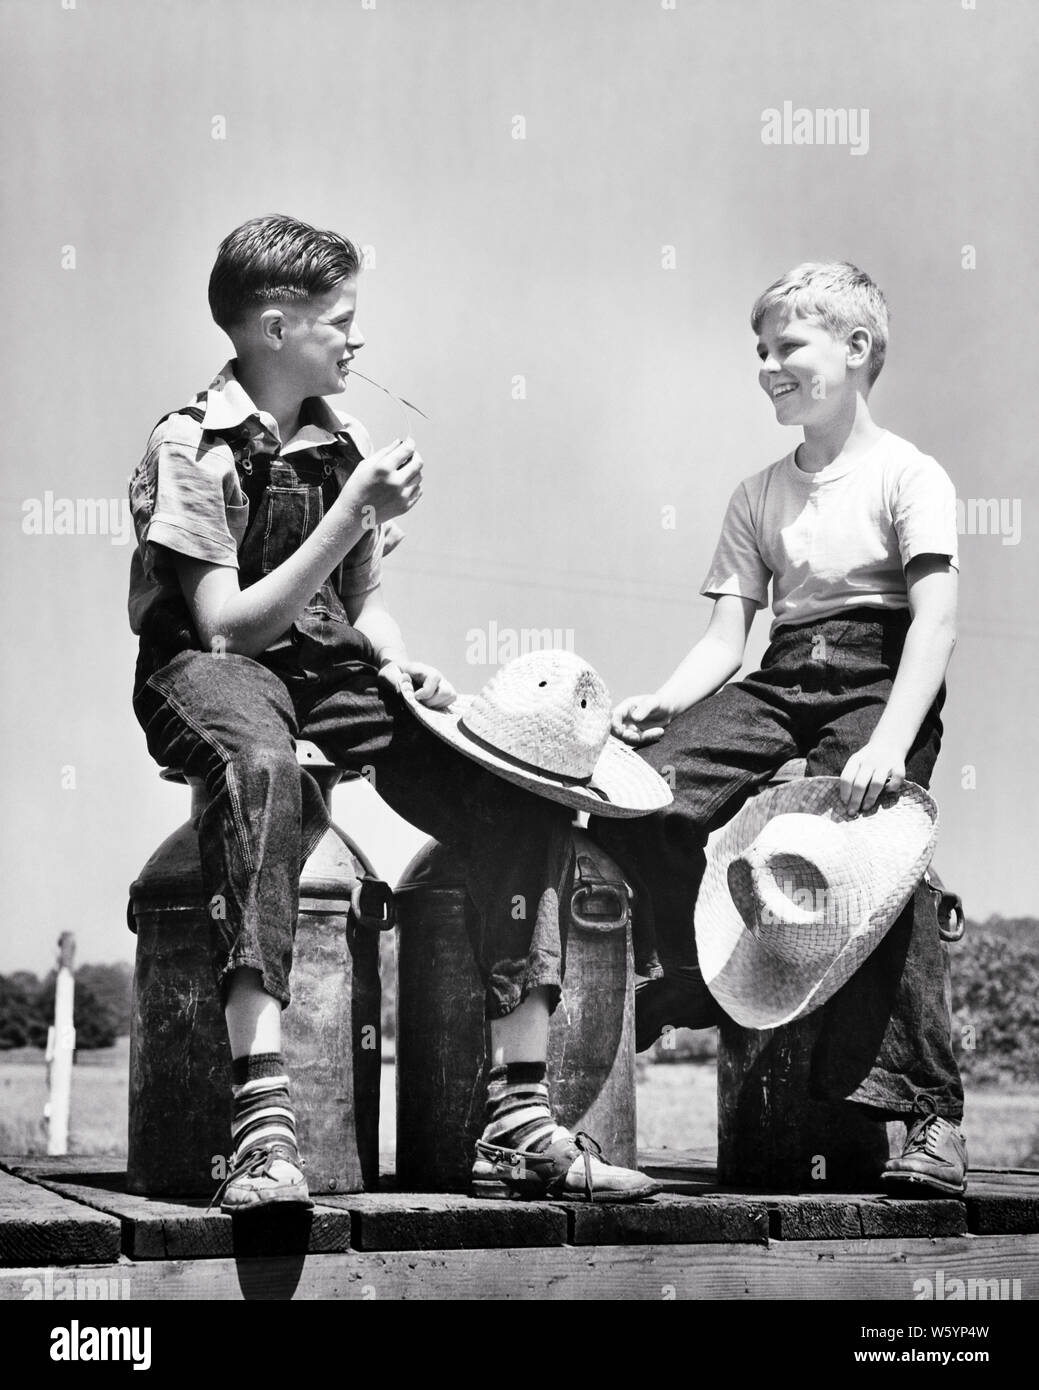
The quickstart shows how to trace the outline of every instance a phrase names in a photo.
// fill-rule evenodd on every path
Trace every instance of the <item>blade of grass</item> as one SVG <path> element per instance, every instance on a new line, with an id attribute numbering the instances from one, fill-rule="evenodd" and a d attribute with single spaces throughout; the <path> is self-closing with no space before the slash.
<path id="1" fill-rule="evenodd" d="M 386 394 L 399 406 L 412 411 L 428 421 L 429 417 L 420 408 L 403 398 L 397 395 L 384 386 L 356 370 L 351 365 L 349 376 L 356 377 Z M 408 418 L 404 415 L 405 432 L 403 438 L 410 433 Z"/>

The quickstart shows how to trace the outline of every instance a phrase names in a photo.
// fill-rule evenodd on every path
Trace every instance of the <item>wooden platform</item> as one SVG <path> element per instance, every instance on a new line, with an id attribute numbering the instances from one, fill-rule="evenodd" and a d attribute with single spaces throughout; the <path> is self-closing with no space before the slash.
<path id="1" fill-rule="evenodd" d="M 665 1190 L 650 1202 L 627 1206 L 503 1202 L 397 1192 L 386 1174 L 381 1192 L 321 1198 L 312 1213 L 286 1208 L 231 1220 L 197 1200 L 154 1200 L 125 1193 L 125 1175 L 104 1158 L 0 1158 L 0 1299 L 329 1299 L 595 1299 L 919 1299 L 930 1281 L 946 1299 L 961 1279 L 965 1298 L 1039 1298 L 1039 1173 L 974 1170 L 966 1199 L 899 1199 L 880 1194 L 816 1193 L 799 1195 L 722 1190 L 706 1156 L 658 1151 L 641 1154 L 641 1166 L 660 1180 Z"/>

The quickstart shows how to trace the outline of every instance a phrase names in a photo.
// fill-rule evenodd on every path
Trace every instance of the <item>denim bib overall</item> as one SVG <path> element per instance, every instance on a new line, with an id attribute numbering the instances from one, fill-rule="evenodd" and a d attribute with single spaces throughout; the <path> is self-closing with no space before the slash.
<path id="1" fill-rule="evenodd" d="M 335 470 L 337 464 L 352 468 L 361 459 L 355 445 L 345 442 L 272 459 L 262 455 L 235 461 L 244 494 L 250 499 L 250 521 L 238 554 L 240 583 L 243 589 L 272 572 L 297 551 L 317 527 L 341 490 Z M 261 656 L 264 664 L 289 676 L 316 676 L 342 661 L 376 662 L 376 655 L 369 640 L 350 624 L 339 590 L 342 562 L 309 601 L 290 629 Z"/>
<path id="2" fill-rule="evenodd" d="M 211 799 L 197 822 L 205 901 L 221 898 L 225 910 L 211 921 L 214 971 L 223 990 L 233 969 L 258 969 L 267 992 L 287 1005 L 300 869 L 328 826 L 327 812 L 315 782 L 295 761 L 294 740 L 311 740 L 346 774 L 361 774 L 399 815 L 455 851 L 464 867 L 467 892 L 476 909 L 473 944 L 491 1018 L 507 1014 L 534 988 L 547 987 L 552 1002 L 558 1000 L 574 864 L 570 811 L 493 775 L 428 732 L 378 672 L 378 657 L 369 639 L 351 624 L 338 589 L 341 566 L 330 574 L 283 635 L 256 658 L 220 649 L 203 650 L 186 602 L 180 593 L 148 612 L 142 635 L 133 705 L 155 761 L 203 778 Z M 333 468 L 360 458 L 345 441 L 291 453 L 288 458 L 251 452 L 247 431 L 225 433 L 251 512 L 238 554 L 240 587 L 244 590 L 278 567 L 312 534 L 341 488 Z"/>

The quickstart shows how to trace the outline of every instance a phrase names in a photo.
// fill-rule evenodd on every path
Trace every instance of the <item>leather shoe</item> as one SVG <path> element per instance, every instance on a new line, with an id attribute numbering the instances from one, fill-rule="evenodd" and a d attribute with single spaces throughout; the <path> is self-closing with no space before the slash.
<path id="1" fill-rule="evenodd" d="M 219 1201 L 222 1213 L 234 1215 L 276 1203 L 291 1203 L 307 1208 L 313 1207 L 296 1149 L 287 1145 L 274 1142 L 249 1150 L 241 1156 L 235 1155 L 227 1177 L 210 1203 L 210 1208 Z"/>
<path id="2" fill-rule="evenodd" d="M 476 1157 L 472 1170 L 471 1195 L 478 1197 L 501 1199 L 523 1199 L 609 1203 L 636 1202 L 650 1197 L 660 1190 L 660 1185 L 641 1172 L 609 1163 L 597 1141 L 582 1131 L 574 1134 L 558 1125 L 546 1150 L 536 1152 L 509 1149 L 480 1140 L 476 1142 Z"/>
<path id="3" fill-rule="evenodd" d="M 950 1121 L 934 1112 L 933 1102 L 928 1097 L 926 1107 L 917 1102 L 924 1111 L 908 1131 L 902 1153 L 886 1163 L 880 1179 L 887 1185 L 906 1185 L 929 1188 L 946 1195 L 958 1196 L 965 1192 L 968 1161 L 966 1143 L 962 1134 Z"/>

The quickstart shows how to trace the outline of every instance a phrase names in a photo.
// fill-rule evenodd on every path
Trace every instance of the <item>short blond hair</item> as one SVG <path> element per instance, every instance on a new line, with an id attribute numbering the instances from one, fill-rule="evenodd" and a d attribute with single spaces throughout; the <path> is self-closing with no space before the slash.
<path id="1" fill-rule="evenodd" d="M 867 328 L 873 337 L 868 369 L 870 386 L 875 382 L 883 366 L 887 351 L 889 316 L 887 302 L 881 290 L 865 272 L 848 262 L 806 262 L 789 271 L 774 282 L 756 300 L 751 313 L 751 327 L 758 334 L 765 316 L 775 307 L 783 306 L 792 314 L 805 318 L 817 318 L 834 336 L 845 337 L 857 328 Z"/>

